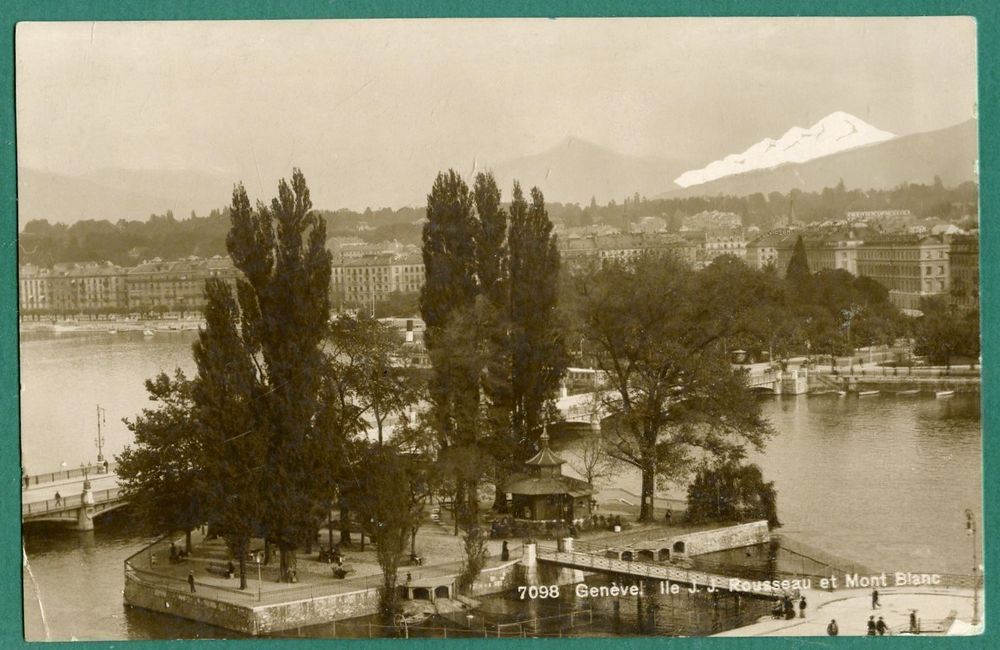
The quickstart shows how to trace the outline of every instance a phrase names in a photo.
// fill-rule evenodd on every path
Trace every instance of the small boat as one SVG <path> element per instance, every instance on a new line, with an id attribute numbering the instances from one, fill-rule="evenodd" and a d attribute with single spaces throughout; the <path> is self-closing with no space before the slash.
<path id="1" fill-rule="evenodd" d="M 936 391 L 935 395 L 937 399 L 948 398 L 955 396 L 955 390 L 944 390 L 940 391 Z"/>
<path id="2" fill-rule="evenodd" d="M 107 330 L 108 334 L 117 334 L 118 332 L 117 328 L 111 328 Z"/>
<path id="3" fill-rule="evenodd" d="M 154 331 L 151 329 L 149 329 L 148 328 L 143 330 L 143 335 L 147 337 L 151 337 L 154 335 Z"/>
<path id="4" fill-rule="evenodd" d="M 847 393 L 846 391 L 836 391 L 839 397 L 844 397 L 848 394 Z"/>
<path id="5" fill-rule="evenodd" d="M 866 391 L 859 391 L 858 394 L 859 397 L 865 397 L 877 395 L 881 392 L 878 390 L 868 390 Z"/>
<path id="6" fill-rule="evenodd" d="M 909 396 L 916 395 L 920 393 L 920 389 L 907 389 L 909 390 L 897 391 L 896 394 L 898 396 Z"/>

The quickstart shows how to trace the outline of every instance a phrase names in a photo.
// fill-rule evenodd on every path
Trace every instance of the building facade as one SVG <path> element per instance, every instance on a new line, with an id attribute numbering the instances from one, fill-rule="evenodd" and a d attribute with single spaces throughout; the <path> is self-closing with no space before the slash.
<path id="1" fill-rule="evenodd" d="M 948 238 L 949 247 L 950 291 L 951 303 L 961 310 L 966 311 L 979 308 L 980 295 L 979 240 L 978 235 L 955 235 Z"/>
<path id="2" fill-rule="evenodd" d="M 950 291 L 949 244 L 938 236 L 892 235 L 870 237 L 859 247 L 857 255 L 858 274 L 874 279 L 888 289 L 890 300 L 900 309 L 913 312 L 919 310 L 921 300 L 928 297 L 939 296 L 947 297 Z"/>

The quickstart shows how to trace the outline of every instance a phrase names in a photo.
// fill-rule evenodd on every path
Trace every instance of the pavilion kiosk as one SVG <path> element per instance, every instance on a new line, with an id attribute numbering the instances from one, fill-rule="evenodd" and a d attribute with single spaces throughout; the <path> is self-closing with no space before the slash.
<path id="1" fill-rule="evenodd" d="M 557 534 L 571 524 L 580 527 L 588 525 L 592 515 L 591 500 L 595 491 L 592 485 L 584 481 L 562 475 L 561 466 L 566 462 L 550 449 L 547 431 L 542 431 L 540 452 L 525 462 L 525 473 L 513 475 L 505 487 L 505 491 L 511 495 L 511 509 L 514 519 L 514 528 L 519 532 L 534 534 Z"/>

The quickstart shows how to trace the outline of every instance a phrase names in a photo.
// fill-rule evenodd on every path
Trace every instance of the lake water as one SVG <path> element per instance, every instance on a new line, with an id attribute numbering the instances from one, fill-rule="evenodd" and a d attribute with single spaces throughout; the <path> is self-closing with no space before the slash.
<path id="1" fill-rule="evenodd" d="M 781 532 L 816 547 L 872 567 L 917 572 L 968 573 L 971 563 L 970 541 L 964 534 L 964 508 L 973 508 L 981 522 L 981 461 L 980 402 L 978 392 L 948 398 L 883 396 L 867 398 L 823 396 L 768 399 L 762 407 L 777 432 L 764 453 L 752 458 L 776 484 Z M 142 381 L 161 371 L 194 370 L 190 352 L 194 333 L 158 333 L 151 338 L 125 332 L 114 335 L 100 333 L 22 334 L 22 462 L 32 475 L 95 460 L 96 405 L 106 408 L 105 455 L 110 457 L 130 442 L 130 433 L 121 421 L 148 405 Z M 125 608 L 122 603 L 122 561 L 146 542 L 123 511 L 99 519 L 96 532 L 81 533 L 58 527 L 32 525 L 25 529 L 24 543 L 31 570 L 25 577 L 25 626 L 30 639 L 55 639 L 130 639 L 233 636 L 227 632 L 165 616 Z M 734 620 L 758 615 L 754 604 L 693 609 L 680 602 L 654 602 L 644 610 L 636 602 L 624 603 L 620 612 L 598 611 L 604 633 L 702 634 Z M 502 596 L 489 598 L 486 615 L 500 617 L 521 606 Z M 626 470 L 615 484 L 636 493 L 640 484 L 636 472 Z M 572 603 L 548 604 L 555 607 L 577 607 Z"/>

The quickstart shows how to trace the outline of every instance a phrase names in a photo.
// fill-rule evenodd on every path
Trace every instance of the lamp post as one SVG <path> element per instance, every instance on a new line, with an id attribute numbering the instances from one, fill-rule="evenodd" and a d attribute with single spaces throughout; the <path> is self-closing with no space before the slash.
<path id="1" fill-rule="evenodd" d="M 102 433 L 102 424 L 106 424 L 105 415 L 105 410 L 99 404 L 97 407 L 97 436 L 95 440 L 95 444 L 98 450 L 97 460 L 98 464 L 104 462 L 103 452 L 104 440 Z"/>
<path id="2" fill-rule="evenodd" d="M 976 523 L 974 514 L 971 509 L 965 509 L 966 523 L 966 532 L 970 537 L 972 541 L 973 578 L 974 586 L 973 608 L 972 625 L 979 625 L 979 619 L 978 592 L 979 586 L 979 577 L 977 553 Z"/>

